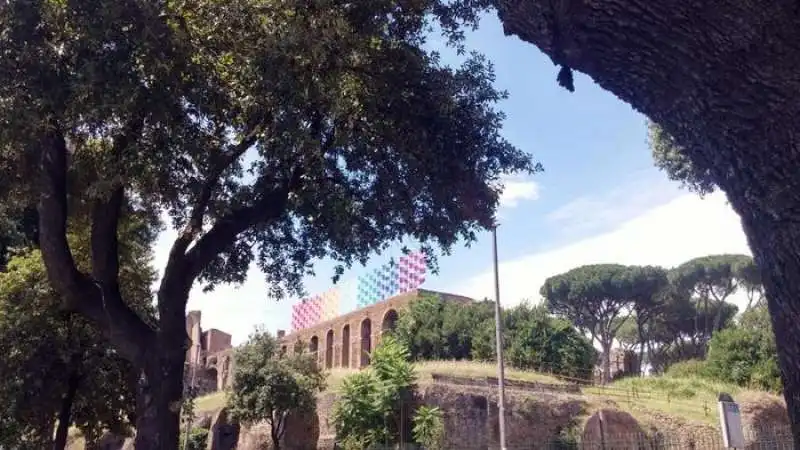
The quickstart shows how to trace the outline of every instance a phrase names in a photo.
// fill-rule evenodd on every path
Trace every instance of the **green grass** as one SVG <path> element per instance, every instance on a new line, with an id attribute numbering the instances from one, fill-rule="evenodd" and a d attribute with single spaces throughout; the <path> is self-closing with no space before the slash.
<path id="1" fill-rule="evenodd" d="M 226 398 L 226 394 L 224 391 L 220 391 L 204 396 L 200 397 L 195 400 L 195 410 L 199 412 L 209 412 L 218 410 L 225 406 Z"/>
<path id="2" fill-rule="evenodd" d="M 583 393 L 596 397 L 608 398 L 614 400 L 619 406 L 632 412 L 645 410 L 656 411 L 669 415 L 703 423 L 714 424 L 718 423 L 717 410 L 717 397 L 720 392 L 725 392 L 735 396 L 743 390 L 737 386 L 725 383 L 720 383 L 693 377 L 684 378 L 665 376 L 659 377 L 629 378 L 617 381 L 606 387 L 587 387 L 583 389 Z"/>
<path id="3" fill-rule="evenodd" d="M 423 385 L 432 382 L 432 373 L 437 373 L 455 376 L 475 378 L 497 377 L 497 368 L 496 364 L 470 361 L 427 361 L 414 364 L 419 383 Z M 555 384 L 563 384 L 564 382 L 554 377 L 534 372 L 506 369 L 506 379 Z M 206 412 L 218 410 L 225 405 L 225 392 L 216 392 L 196 399 L 195 407 L 198 412 Z M 357 373 L 357 369 L 334 369 L 328 372 L 327 385 L 327 392 L 336 392 L 340 386 L 345 377 Z"/>
<path id="4" fill-rule="evenodd" d="M 471 361 L 425 361 L 414 364 L 418 379 L 418 383 L 423 385 L 432 382 L 432 374 L 436 373 L 453 376 L 474 378 L 497 377 L 497 368 L 496 364 Z M 505 372 L 505 378 L 511 380 L 557 384 L 564 384 L 564 382 L 554 377 L 535 372 L 523 371 L 507 368 Z M 336 391 L 341 385 L 342 379 L 358 371 L 354 369 L 334 369 L 329 372 L 328 381 L 328 391 Z"/>

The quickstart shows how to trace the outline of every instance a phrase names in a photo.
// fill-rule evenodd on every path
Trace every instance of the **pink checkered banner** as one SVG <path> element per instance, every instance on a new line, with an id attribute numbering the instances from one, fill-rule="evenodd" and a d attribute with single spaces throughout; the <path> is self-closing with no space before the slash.
<path id="1" fill-rule="evenodd" d="M 292 307 L 292 329 L 296 331 L 313 326 L 321 322 L 376 303 L 396 295 L 416 289 L 422 286 L 426 279 L 427 265 L 425 253 L 419 251 L 400 256 L 397 261 L 393 260 L 363 275 L 359 276 L 354 280 L 335 286 L 321 294 L 302 300 Z"/>

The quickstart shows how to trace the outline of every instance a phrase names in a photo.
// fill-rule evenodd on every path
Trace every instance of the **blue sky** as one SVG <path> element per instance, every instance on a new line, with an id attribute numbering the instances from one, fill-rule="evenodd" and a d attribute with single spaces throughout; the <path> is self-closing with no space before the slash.
<path id="1" fill-rule="evenodd" d="M 582 264 L 605 262 L 672 265 L 703 254 L 730 252 L 749 253 L 737 216 L 728 207 L 723 196 L 716 194 L 703 200 L 683 190 L 654 167 L 646 140 L 646 119 L 610 93 L 600 89 L 587 77 L 576 74 L 574 94 L 556 84 L 557 68 L 534 46 L 504 35 L 498 19 L 491 14 L 482 21 L 480 29 L 468 35 L 467 48 L 486 54 L 496 67 L 496 87 L 507 90 L 511 97 L 499 106 L 507 115 L 503 133 L 513 144 L 530 153 L 545 166 L 545 172 L 530 178 L 510 178 L 501 203 L 499 241 L 502 304 L 511 306 L 525 299 L 537 302 L 539 286 L 546 277 Z M 262 275 L 254 268 L 243 287 L 226 286 L 206 295 L 195 289 L 190 297 L 189 308 L 203 311 L 203 328 L 219 328 L 234 335 L 234 343 L 242 342 L 257 324 L 272 330 L 289 328 L 291 305 L 296 299 L 277 302 L 267 297 Z M 490 235 L 486 234 L 471 248 L 457 248 L 451 256 L 440 258 L 440 274 L 429 275 L 424 287 L 476 297 L 493 296 Z M 305 281 L 310 294 L 330 288 L 331 265 L 323 261 L 318 264 L 317 276 Z M 174 232 L 164 232 L 156 247 L 156 265 L 162 269 Z M 386 262 L 388 255 L 373 258 L 368 269 Z M 452 53 L 443 49 L 443 59 L 450 64 L 458 61 Z M 357 267 L 351 275 L 368 270 Z"/>

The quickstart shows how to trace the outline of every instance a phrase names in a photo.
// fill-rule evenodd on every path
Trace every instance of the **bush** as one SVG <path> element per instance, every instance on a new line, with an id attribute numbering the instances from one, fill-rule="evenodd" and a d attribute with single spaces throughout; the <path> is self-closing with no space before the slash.
<path id="1" fill-rule="evenodd" d="M 707 376 L 707 365 L 705 361 L 693 359 L 679 362 L 670 365 L 666 372 L 667 377 L 668 376 L 679 378 L 693 378 L 698 377 L 702 378 Z"/>
<path id="2" fill-rule="evenodd" d="M 207 444 L 209 430 L 202 428 L 195 427 L 190 430 L 186 450 L 206 450 Z M 185 440 L 185 435 L 186 434 L 182 433 L 181 438 L 181 445 Z"/>
<path id="3" fill-rule="evenodd" d="M 332 418 L 338 440 L 346 450 L 362 450 L 376 444 L 399 442 L 400 420 L 401 405 L 408 402 L 414 386 L 415 378 L 413 367 L 409 361 L 409 353 L 405 346 L 390 335 L 384 335 L 381 342 L 371 355 L 371 367 L 344 379 L 340 391 L 340 396 L 334 408 Z"/>
<path id="4" fill-rule="evenodd" d="M 710 341 L 708 355 L 706 361 L 706 375 L 712 379 L 734 383 L 740 386 L 768 390 L 775 392 L 782 390 L 782 386 L 777 361 L 777 351 L 771 331 L 757 328 L 736 327 L 717 332 Z"/>
<path id="5" fill-rule="evenodd" d="M 414 440 L 428 450 L 435 450 L 441 448 L 444 435 L 444 427 L 442 411 L 438 408 L 424 405 L 419 407 L 413 419 L 413 432 Z"/>

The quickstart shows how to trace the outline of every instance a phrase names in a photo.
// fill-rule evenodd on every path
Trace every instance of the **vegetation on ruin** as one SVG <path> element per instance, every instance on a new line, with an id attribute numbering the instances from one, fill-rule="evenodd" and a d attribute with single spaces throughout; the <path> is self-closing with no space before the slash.
<path id="1" fill-rule="evenodd" d="M 297 355 L 285 356 L 280 354 L 277 340 L 268 332 L 260 330 L 252 334 L 246 343 L 237 348 L 234 356 L 236 368 L 233 385 L 227 400 L 232 418 L 246 427 L 262 421 L 269 425 L 273 449 L 281 449 L 287 421 L 290 415 L 301 416 L 316 413 L 316 394 L 325 389 L 326 375 L 317 364 L 313 355 L 301 353 Z"/>
<path id="2" fill-rule="evenodd" d="M 495 320 L 493 303 L 488 301 L 465 305 L 444 301 L 435 296 L 424 296 L 412 302 L 400 315 L 394 334 L 409 350 L 413 361 L 440 360 L 462 360 L 495 361 Z M 524 303 L 504 311 L 504 340 L 508 361 L 515 369 L 532 370 L 575 378 L 582 377 L 591 372 L 597 354 L 590 342 L 575 329 L 568 321 L 553 317 L 542 307 L 534 307 Z"/>

